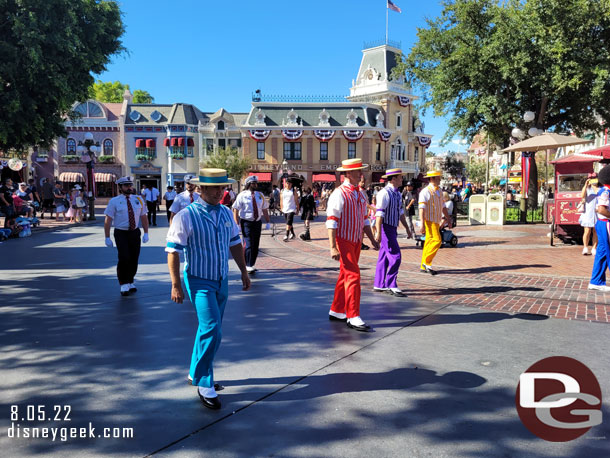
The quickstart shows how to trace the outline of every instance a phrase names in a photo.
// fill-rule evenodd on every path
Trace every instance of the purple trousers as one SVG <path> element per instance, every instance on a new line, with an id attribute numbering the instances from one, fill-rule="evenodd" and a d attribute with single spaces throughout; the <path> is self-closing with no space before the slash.
<path id="1" fill-rule="evenodd" d="M 381 239 L 381 243 L 375 276 L 374 286 L 378 288 L 397 288 L 397 277 L 401 261 L 401 253 L 397 238 L 397 228 L 393 226 L 382 223 Z"/>

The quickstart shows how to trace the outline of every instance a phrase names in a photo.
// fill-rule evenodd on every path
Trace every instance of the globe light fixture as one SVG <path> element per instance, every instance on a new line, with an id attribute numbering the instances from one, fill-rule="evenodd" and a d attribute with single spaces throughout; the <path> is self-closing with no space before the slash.
<path id="1" fill-rule="evenodd" d="M 92 141 L 93 139 L 93 134 L 91 132 L 87 132 L 84 137 L 86 141 Z"/>
<path id="2" fill-rule="evenodd" d="M 524 121 L 526 122 L 530 122 L 534 121 L 535 117 L 535 113 L 532 111 L 526 111 L 523 116 Z"/>
<path id="3" fill-rule="evenodd" d="M 520 129 L 516 127 L 514 128 L 513 128 L 511 132 L 511 136 L 520 140 L 523 140 L 525 137 L 525 133 Z"/>

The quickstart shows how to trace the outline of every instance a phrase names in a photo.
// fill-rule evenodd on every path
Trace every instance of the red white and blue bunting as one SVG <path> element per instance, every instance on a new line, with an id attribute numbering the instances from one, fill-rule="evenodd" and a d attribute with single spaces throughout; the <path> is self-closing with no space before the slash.
<path id="1" fill-rule="evenodd" d="M 258 142 L 260 142 L 264 141 L 268 138 L 270 134 L 270 130 L 248 130 L 249 134 L 252 139 Z"/>
<path id="2" fill-rule="evenodd" d="M 425 147 L 429 146 L 431 143 L 431 138 L 429 137 L 424 137 L 418 136 L 418 141 L 420 145 L 420 146 Z"/>
<path id="3" fill-rule="evenodd" d="M 343 134 L 345 138 L 349 141 L 357 141 L 362 138 L 364 134 L 364 130 L 343 130 Z"/>
<path id="4" fill-rule="evenodd" d="M 392 132 L 386 131 L 384 132 L 380 131 L 379 134 L 380 139 L 385 142 L 389 141 L 390 137 L 391 139 Z"/>
<path id="5" fill-rule="evenodd" d="M 398 96 L 398 102 L 400 106 L 405 107 L 409 105 L 410 103 L 410 98 L 405 96 Z"/>
<path id="6" fill-rule="evenodd" d="M 285 139 L 289 141 L 295 141 L 301 138 L 303 134 L 303 130 L 282 130 L 282 134 Z"/>
<path id="7" fill-rule="evenodd" d="M 320 141 L 325 142 L 329 141 L 335 136 L 336 132 L 335 130 L 314 130 L 314 136 Z"/>

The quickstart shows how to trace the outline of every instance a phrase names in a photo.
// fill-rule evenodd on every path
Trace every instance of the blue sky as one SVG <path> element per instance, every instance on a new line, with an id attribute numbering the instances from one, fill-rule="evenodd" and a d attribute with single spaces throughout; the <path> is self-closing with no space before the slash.
<path id="1" fill-rule="evenodd" d="M 114 57 L 106 72 L 98 76 L 103 81 L 119 81 L 129 84 L 132 89 L 148 90 L 158 103 L 186 102 L 194 104 L 203 111 L 215 111 L 221 107 L 234 112 L 249 112 L 252 92 L 259 88 L 266 94 L 307 95 L 347 95 L 359 68 L 363 42 L 385 39 L 386 0 L 312 0 L 297 2 L 273 0 L 264 1 L 142 0 L 124 0 L 120 2 L 127 31 L 122 40 L 130 53 Z M 395 0 L 403 13 L 389 12 L 389 39 L 401 42 L 403 52 L 408 52 L 416 39 L 416 28 L 425 26 L 424 18 L 438 16 L 441 11 L 440 1 Z M 436 146 L 446 130 L 445 119 L 433 118 L 429 111 L 424 119 L 427 133 L 434 134 L 432 151 L 445 150 Z M 447 146 L 457 151 L 457 144 Z"/>

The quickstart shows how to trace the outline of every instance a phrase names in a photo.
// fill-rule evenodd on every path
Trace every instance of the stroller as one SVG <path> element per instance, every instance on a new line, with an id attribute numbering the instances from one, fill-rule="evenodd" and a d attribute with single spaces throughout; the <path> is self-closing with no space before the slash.
<path id="1" fill-rule="evenodd" d="M 442 228 L 440 232 L 442 242 L 441 247 L 448 245 L 452 247 L 457 247 L 458 242 L 458 238 L 450 229 Z M 420 235 L 415 237 L 416 245 L 423 248 L 425 240 L 425 235 Z"/>

